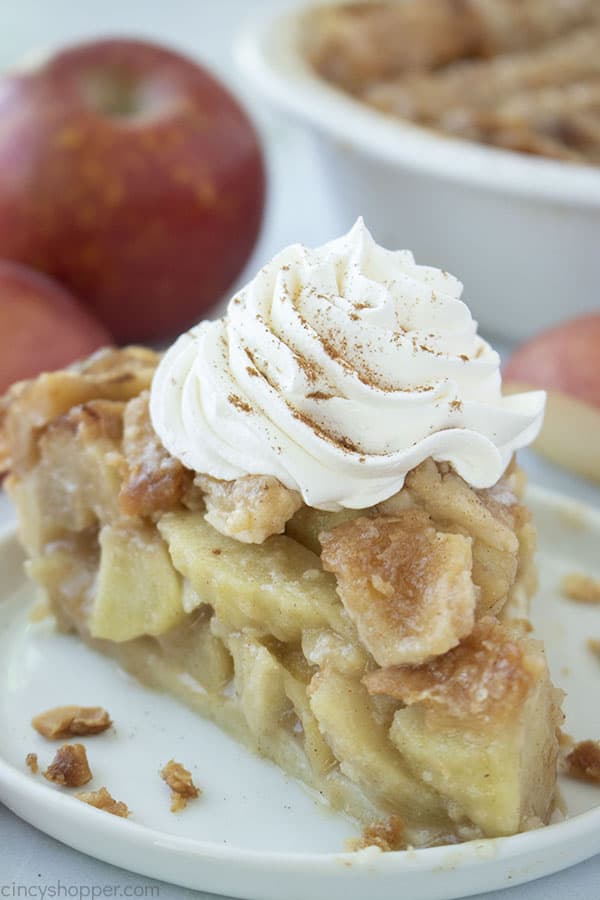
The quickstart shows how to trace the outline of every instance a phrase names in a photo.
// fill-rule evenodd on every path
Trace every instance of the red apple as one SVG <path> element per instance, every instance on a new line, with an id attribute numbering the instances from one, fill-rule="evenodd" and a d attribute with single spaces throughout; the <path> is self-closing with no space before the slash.
<path id="1" fill-rule="evenodd" d="M 518 349 L 505 367 L 504 376 L 507 391 L 541 387 L 548 391 L 547 411 L 543 428 L 535 446 L 544 456 L 583 475 L 600 481 L 600 313 L 587 315 L 547 330 Z"/>
<path id="2" fill-rule="evenodd" d="M 231 94 L 198 64 L 168 49 L 136 40 L 103 40 L 62 50 L 35 70 L 9 74 L 0 83 L 0 255 L 25 263 L 56 277 L 94 311 L 120 341 L 167 337 L 201 318 L 202 311 L 225 293 L 241 270 L 255 242 L 263 211 L 265 180 L 261 151 L 253 126 Z"/>
<path id="3" fill-rule="evenodd" d="M 62 367 L 89 354 L 101 346 L 112 343 L 111 335 L 93 316 L 56 283 L 47 277 L 18 264 L 0 260 L 0 395 L 15 381 L 35 376 L 40 372 Z"/>

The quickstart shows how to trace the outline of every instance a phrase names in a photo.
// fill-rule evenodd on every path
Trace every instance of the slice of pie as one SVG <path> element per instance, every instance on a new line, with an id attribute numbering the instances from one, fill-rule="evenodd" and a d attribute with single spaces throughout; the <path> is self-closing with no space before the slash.
<path id="1" fill-rule="evenodd" d="M 408 843 L 417 846 L 514 833 L 548 822 L 554 807 L 560 696 L 551 684 L 542 645 L 527 634 L 526 605 L 535 588 L 535 533 L 523 500 L 524 478 L 512 456 L 493 486 L 474 488 L 458 473 L 461 463 L 449 443 L 453 464 L 426 453 L 439 437 L 456 439 L 449 425 L 424 437 L 422 459 L 411 466 L 395 492 L 363 475 L 373 444 L 340 450 L 346 472 L 357 453 L 354 488 L 388 494 L 370 505 L 333 503 L 336 485 L 317 477 L 308 459 L 306 484 L 274 470 L 259 439 L 267 387 L 281 391 L 286 369 L 278 346 L 268 358 L 252 346 L 246 367 L 248 380 L 266 393 L 262 401 L 239 381 L 234 395 L 226 382 L 224 406 L 195 392 L 180 408 L 205 409 L 206 453 L 217 455 L 214 409 L 223 410 L 232 452 L 218 451 L 231 467 L 247 454 L 247 472 L 229 478 L 185 464 L 165 447 L 174 443 L 175 425 L 159 437 L 160 417 L 149 413 L 176 384 L 170 350 L 152 383 L 159 355 L 140 348 L 102 351 L 77 366 L 15 385 L 3 399 L 0 414 L 0 462 L 19 515 L 19 533 L 28 556 L 27 571 L 43 591 L 61 628 L 75 631 L 94 648 L 112 656 L 144 682 L 173 695 L 318 792 L 329 804 L 367 824 L 397 815 Z M 441 321 L 450 356 L 472 344 L 474 367 L 488 352 L 479 338 L 451 338 L 448 311 L 465 316 L 460 301 L 447 297 Z M 419 364 L 414 404 L 429 396 L 420 359 L 442 351 L 429 330 L 430 353 L 414 345 L 417 301 L 412 297 L 405 330 Z M 335 390 L 331 372 L 317 371 L 320 357 L 305 344 L 294 348 L 303 372 L 311 358 L 319 394 Z M 479 383 L 470 401 L 466 359 L 458 373 L 466 416 L 472 401 L 482 419 L 491 415 Z M 342 310 L 348 317 L 375 311 L 379 300 L 362 284 L 363 297 Z M 329 446 L 335 432 L 323 413 L 315 430 L 299 400 L 304 426 Z M 251 417 L 255 445 L 234 429 Z M 354 294 L 338 270 L 337 298 Z M 304 497 L 318 488 L 330 493 L 311 506 Z M 320 300 L 335 316 L 344 305 Z M 198 364 L 211 366 L 211 343 Z M 286 257 L 275 261 L 278 272 L 293 264 Z M 260 449 L 265 471 L 252 471 Z M 252 313 L 260 326 L 265 308 Z M 298 380 L 285 397 L 298 396 Z M 193 349 L 201 351 L 206 327 Z M 355 399 L 364 383 L 352 383 Z M 206 392 L 211 377 L 199 376 Z M 234 329 L 226 335 L 231 352 Z M 298 291 L 295 310 L 304 308 Z"/>

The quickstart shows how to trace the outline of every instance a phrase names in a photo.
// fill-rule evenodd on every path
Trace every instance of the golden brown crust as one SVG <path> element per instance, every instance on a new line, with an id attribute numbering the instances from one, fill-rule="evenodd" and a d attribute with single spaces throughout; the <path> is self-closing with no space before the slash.
<path id="1" fill-rule="evenodd" d="M 364 828 L 361 837 L 347 841 L 345 846 L 349 852 L 356 852 L 369 847 L 377 847 L 384 852 L 396 851 L 405 849 L 407 845 L 405 830 L 402 820 L 396 815 L 391 815 L 387 821 L 375 822 Z"/>
<path id="2" fill-rule="evenodd" d="M 173 510 L 180 506 L 185 489 L 191 483 L 193 474 L 165 450 L 152 426 L 149 414 L 149 394 L 145 390 L 140 396 L 129 401 L 125 407 L 123 425 L 123 451 L 126 467 L 125 479 L 120 491 L 119 500 L 122 511 L 127 515 L 148 516 Z"/>
<path id="3" fill-rule="evenodd" d="M 471 579 L 471 540 L 461 535 L 440 533 L 435 530 L 428 515 L 421 510 L 409 509 L 395 517 L 357 518 L 320 535 L 323 567 L 336 575 L 338 592 L 364 643 L 380 665 L 420 663 L 447 651 L 472 630 L 478 594 Z"/>
<path id="4" fill-rule="evenodd" d="M 578 603 L 591 605 L 600 604 L 600 582 L 596 579 L 581 573 L 569 573 L 563 577 L 561 584 L 561 589 L 564 596 L 573 601 Z"/>
<path id="5" fill-rule="evenodd" d="M 183 765 L 171 759 L 161 770 L 161 777 L 171 789 L 171 811 L 175 813 L 185 808 L 189 799 L 197 798 L 201 792 L 193 782 L 191 774 Z"/>
<path id="6" fill-rule="evenodd" d="M 86 736 L 98 734 L 108 729 L 112 724 L 109 713 L 101 707 L 84 707 L 72 705 L 53 708 L 35 716 L 31 722 L 34 729 L 49 740 L 61 739 L 73 736 Z"/>
<path id="7" fill-rule="evenodd" d="M 271 535 L 283 533 L 287 522 L 303 505 L 300 494 L 287 488 L 272 476 L 251 475 L 243 476 L 232 481 L 222 481 L 206 475 L 197 475 L 194 482 L 203 492 L 207 510 L 206 519 L 221 534 L 232 537 L 244 543 L 262 543 Z"/>
<path id="8" fill-rule="evenodd" d="M 407 0 L 403 2 L 349 3 L 322 6 L 306 15 L 304 50 L 315 69 L 324 77 L 381 111 L 453 135 L 518 151 L 578 162 L 600 163 L 600 131 L 597 118 L 599 92 L 597 51 L 600 11 L 596 0 Z"/>
<path id="9" fill-rule="evenodd" d="M 423 703 L 429 711 L 462 720 L 473 719 L 498 727 L 516 710 L 520 708 L 532 685 L 545 670 L 545 661 L 537 642 L 518 637 L 492 617 L 486 617 L 477 623 L 471 634 L 446 654 L 420 667 L 394 667 L 373 671 L 362 678 L 370 693 L 392 696 L 408 705 Z"/>
<path id="10" fill-rule="evenodd" d="M 66 369 L 43 374 L 34 379 L 17 383 L 0 399 L 0 473 L 27 471 L 36 462 L 38 439 L 48 424 L 73 408 L 92 400 L 110 400 L 124 402 L 138 395 L 149 386 L 160 355 L 139 346 L 121 349 L 107 349 L 99 351 L 81 363 Z"/>
<path id="11" fill-rule="evenodd" d="M 565 770 L 567 774 L 575 778 L 596 784 L 600 784 L 600 742 L 591 740 L 587 740 L 577 743 L 565 759 Z"/>
<path id="12" fill-rule="evenodd" d="M 81 743 L 73 744 L 66 744 L 58 749 L 52 762 L 43 774 L 46 779 L 54 783 L 68 787 L 79 787 L 85 785 L 92 779 L 93 775 L 89 765 L 85 748 Z"/>
<path id="13" fill-rule="evenodd" d="M 27 754 L 26 759 L 26 764 L 32 773 L 33 774 L 37 774 L 39 770 L 38 757 L 36 753 L 31 752 Z"/>
<path id="14" fill-rule="evenodd" d="M 126 818 L 130 815 L 130 811 L 126 804 L 120 801 L 116 801 L 105 787 L 102 787 L 96 791 L 86 792 L 80 792 L 75 795 L 77 799 L 93 807 L 119 817 Z"/>

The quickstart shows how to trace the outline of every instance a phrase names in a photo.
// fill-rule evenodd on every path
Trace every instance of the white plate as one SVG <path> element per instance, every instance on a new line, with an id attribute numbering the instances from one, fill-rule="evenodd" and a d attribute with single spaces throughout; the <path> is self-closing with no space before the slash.
<path id="1" fill-rule="evenodd" d="M 74 637 L 56 634 L 48 621 L 32 625 L 27 614 L 34 594 L 22 576 L 21 555 L 12 533 L 0 540 L 1 601 L 0 606 L 0 799 L 17 814 L 49 834 L 83 852 L 139 873 L 192 888 L 256 900 L 397 900 L 399 894 L 412 900 L 444 900 L 518 884 L 572 865 L 600 851 L 600 789 L 568 780 L 561 786 L 569 809 L 567 821 L 511 838 L 476 841 L 453 847 L 384 854 L 372 849 L 354 855 L 337 852 L 357 828 L 344 817 L 324 810 L 307 790 L 289 780 L 274 766 L 249 754 L 215 728 L 169 698 L 142 688 L 110 661 L 91 652 Z M 567 731 L 579 738 L 600 737 L 600 706 L 595 699 L 600 681 L 600 666 L 584 644 L 589 635 L 600 637 L 600 608 L 585 608 L 562 599 L 557 590 L 561 575 L 575 569 L 599 575 L 600 513 L 535 488 L 529 496 L 539 530 L 541 589 L 533 611 L 537 632 L 545 639 L 555 680 L 566 690 Z M 134 810 L 127 821 L 91 809 L 27 770 L 24 761 L 27 752 L 38 752 L 42 767 L 49 761 L 54 749 L 30 728 L 31 715 L 51 706 L 65 703 L 100 704 L 110 709 L 116 729 L 85 741 L 95 777 L 89 788 L 105 786 Z M 170 814 L 168 791 L 157 773 L 172 756 L 189 766 L 205 794 L 179 815 Z"/>

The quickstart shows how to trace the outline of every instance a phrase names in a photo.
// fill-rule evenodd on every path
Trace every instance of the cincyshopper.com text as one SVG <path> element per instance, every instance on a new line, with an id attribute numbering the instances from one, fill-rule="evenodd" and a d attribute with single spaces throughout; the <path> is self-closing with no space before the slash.
<path id="1" fill-rule="evenodd" d="M 160 887 L 140 884 L 87 884 L 65 883 L 59 880 L 53 883 L 41 884 L 12 882 L 8 883 L 0 883 L 0 900 L 16 900 L 16 898 L 26 898 L 26 900 L 74 900 L 101 900 L 101 898 L 160 898 Z"/>

